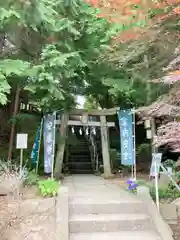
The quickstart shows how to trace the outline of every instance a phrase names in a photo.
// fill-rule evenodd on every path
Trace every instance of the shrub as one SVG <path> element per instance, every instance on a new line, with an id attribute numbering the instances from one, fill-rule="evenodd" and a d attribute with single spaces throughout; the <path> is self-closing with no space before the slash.
<path id="1" fill-rule="evenodd" d="M 179 171 L 177 172 L 176 173 L 176 177 L 179 183 L 180 179 L 180 171 Z"/>
<path id="2" fill-rule="evenodd" d="M 37 185 L 38 181 L 39 181 L 39 177 L 36 173 L 34 169 L 33 171 L 28 172 L 25 180 L 24 183 L 25 186 L 30 186 Z"/>
<path id="3" fill-rule="evenodd" d="M 137 148 L 136 153 L 137 155 L 142 154 L 147 154 L 147 155 L 151 153 L 151 144 L 147 143 L 142 143 L 144 144 L 140 144 Z"/>
<path id="4" fill-rule="evenodd" d="M 175 171 L 175 162 L 173 160 L 170 159 L 166 160 L 163 164 L 163 165 L 165 168 L 170 167 L 172 167 L 173 171 Z"/>
<path id="5" fill-rule="evenodd" d="M 59 182 L 58 182 L 54 179 L 45 179 L 47 180 L 38 181 L 38 185 L 40 192 L 43 197 L 52 197 L 57 195 L 59 187 Z"/>
<path id="6" fill-rule="evenodd" d="M 16 165 L 12 164 L 9 162 L 4 162 L 0 160 L 0 195 L 6 195 L 11 194 L 15 197 L 18 197 L 19 199 L 19 192 L 24 181 L 25 177 L 25 169 L 23 168 L 20 176 L 19 169 Z"/>
<path id="7" fill-rule="evenodd" d="M 175 199 L 180 197 L 180 193 L 178 189 L 171 183 L 169 183 L 167 187 L 159 187 L 159 199 L 162 200 L 166 200 L 173 201 Z M 157 199 L 156 198 L 156 192 L 155 187 L 151 187 L 150 190 L 150 194 L 153 200 Z"/>

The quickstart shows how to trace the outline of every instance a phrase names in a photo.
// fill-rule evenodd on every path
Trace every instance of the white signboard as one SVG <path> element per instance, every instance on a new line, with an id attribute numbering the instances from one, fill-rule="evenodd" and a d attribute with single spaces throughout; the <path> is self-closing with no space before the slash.
<path id="1" fill-rule="evenodd" d="M 20 133 L 22 134 L 17 134 L 16 148 L 19 149 L 27 149 L 27 146 L 28 134 L 26 134 Z"/>
<path id="2" fill-rule="evenodd" d="M 153 178 L 156 174 L 157 173 L 158 175 L 159 171 L 159 170 L 162 158 L 162 153 L 153 153 L 152 156 L 152 160 L 150 172 L 150 176 L 153 176 Z M 157 169 L 154 168 L 157 166 Z"/>
<path id="3" fill-rule="evenodd" d="M 145 120 L 144 124 L 146 129 L 152 128 L 151 127 L 151 120 L 147 119 L 148 120 Z"/>
<path id="4" fill-rule="evenodd" d="M 149 129 L 147 129 L 146 132 L 147 139 L 152 139 L 152 131 Z"/>

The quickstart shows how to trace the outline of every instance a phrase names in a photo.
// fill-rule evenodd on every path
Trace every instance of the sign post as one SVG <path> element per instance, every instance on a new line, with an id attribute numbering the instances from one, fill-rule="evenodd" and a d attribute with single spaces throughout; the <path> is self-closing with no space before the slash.
<path id="1" fill-rule="evenodd" d="M 158 172 L 159 174 L 158 170 L 158 166 L 155 160 L 154 164 L 155 170 L 155 183 L 156 197 L 156 204 L 159 212 L 159 192 L 158 181 L 158 176 L 159 176 Z"/>
<path id="2" fill-rule="evenodd" d="M 162 153 L 152 153 L 152 161 L 150 171 L 150 177 L 156 177 L 156 173 L 159 174 L 159 171 L 162 157 Z"/>
<path id="3" fill-rule="evenodd" d="M 160 166 L 161 165 L 162 153 L 152 153 L 152 162 L 150 172 L 150 177 L 154 177 L 155 181 L 155 186 L 156 200 L 156 204 L 159 212 L 159 190 L 158 181 Z"/>
<path id="4" fill-rule="evenodd" d="M 26 149 L 27 149 L 27 142 L 28 136 L 27 134 L 19 133 L 21 134 L 17 134 L 16 149 L 20 149 L 20 172 L 19 170 L 20 177 L 22 177 L 22 173 L 23 161 L 23 150 Z"/>
<path id="5" fill-rule="evenodd" d="M 156 200 L 156 204 L 159 212 L 159 187 L 158 180 L 160 169 L 161 168 L 166 175 L 167 173 L 167 175 L 179 191 L 180 191 L 180 187 L 178 185 L 171 176 L 171 173 L 168 172 L 161 162 L 162 157 L 162 153 L 153 153 L 152 156 L 152 162 L 150 172 L 150 177 L 154 177 L 155 183 Z"/>

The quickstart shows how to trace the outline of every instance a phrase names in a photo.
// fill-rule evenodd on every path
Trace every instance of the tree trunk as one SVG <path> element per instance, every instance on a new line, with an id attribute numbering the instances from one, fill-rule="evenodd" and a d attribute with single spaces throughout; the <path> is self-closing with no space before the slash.
<path id="1" fill-rule="evenodd" d="M 156 127 L 155 120 L 153 117 L 151 120 L 151 125 L 152 141 L 151 140 L 152 148 L 152 152 L 155 153 L 157 152 L 157 148 L 153 143 L 154 137 L 156 134 Z M 151 87 L 151 83 L 149 82 L 149 78 L 148 81 L 146 83 L 146 89 L 147 97 L 146 102 L 147 100 L 147 105 L 150 105 L 151 103 L 151 97 L 152 99 L 151 90 L 152 90 Z M 147 55 L 144 56 L 144 61 L 147 69 L 147 71 L 149 67 L 149 63 Z"/>
<path id="2" fill-rule="evenodd" d="M 62 171 L 64 155 L 66 140 L 67 131 L 68 119 L 68 113 L 67 115 L 66 113 L 62 115 L 60 129 L 60 141 L 57 153 L 55 166 L 55 170 L 54 175 L 55 173 L 55 177 L 58 181 L 60 179 L 62 175 Z"/>
<path id="3" fill-rule="evenodd" d="M 8 161 L 11 161 L 12 157 L 12 153 L 14 140 L 15 130 L 15 123 L 14 119 L 16 116 L 18 112 L 19 104 L 20 92 L 21 90 L 19 86 L 17 86 L 16 92 L 14 105 L 13 116 L 13 121 L 11 127 L 10 139 L 9 144 L 8 157 Z"/>

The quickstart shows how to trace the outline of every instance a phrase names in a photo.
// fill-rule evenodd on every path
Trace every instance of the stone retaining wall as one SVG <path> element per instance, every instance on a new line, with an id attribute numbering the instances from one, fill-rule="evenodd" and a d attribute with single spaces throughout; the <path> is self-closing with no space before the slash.
<path id="1" fill-rule="evenodd" d="M 173 232 L 173 236 L 175 240 L 180 240 L 180 201 L 178 201 L 178 204 L 173 203 L 165 204 L 160 204 L 160 212 L 165 221 L 168 223 L 171 228 Z"/>
<path id="2" fill-rule="evenodd" d="M 139 187 L 137 193 L 141 200 L 143 201 L 147 208 L 150 216 L 151 216 L 151 218 L 154 223 L 154 225 L 162 240 L 174 240 L 173 235 L 173 233 L 170 227 L 164 220 L 160 213 L 158 211 L 156 205 L 152 199 L 149 193 L 149 189 L 146 187 Z"/>
<path id="3" fill-rule="evenodd" d="M 1 240 L 24 240 L 25 236 L 33 239 L 44 240 L 58 240 L 62 239 L 64 240 L 68 240 L 69 235 L 68 228 L 68 190 L 61 187 L 58 194 L 57 198 L 47 198 L 43 199 L 39 198 L 15 202 L 15 201 L 10 204 L 8 204 L 6 208 L 0 210 L 0 214 L 1 218 L 0 223 Z"/>
<path id="4" fill-rule="evenodd" d="M 167 204 L 160 204 L 160 212 L 164 220 L 169 224 L 176 224 L 177 222 L 178 217 L 178 213 L 180 209 L 180 207 L 179 207 L 173 203 L 168 203 L 170 204 L 165 203 Z"/>

